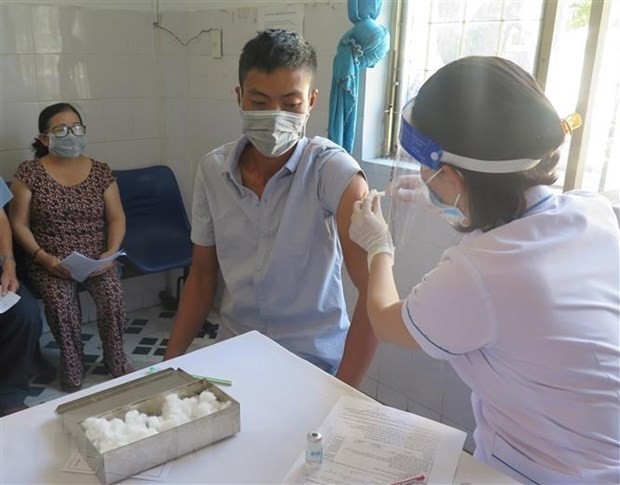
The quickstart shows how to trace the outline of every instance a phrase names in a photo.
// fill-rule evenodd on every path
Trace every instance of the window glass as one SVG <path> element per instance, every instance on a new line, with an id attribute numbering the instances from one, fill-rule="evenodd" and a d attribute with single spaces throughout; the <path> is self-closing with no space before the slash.
<path id="1" fill-rule="evenodd" d="M 403 75 L 405 80 L 401 103 L 405 102 L 416 94 L 422 84 L 438 69 L 450 62 L 464 56 L 473 55 L 498 55 L 512 60 L 529 72 L 533 72 L 535 62 L 542 15 L 543 0 L 417 0 L 410 3 L 404 57 Z"/>
<path id="2" fill-rule="evenodd" d="M 602 46 L 600 64 L 601 71 L 596 80 L 591 98 L 592 109 L 589 121 L 591 125 L 589 130 L 586 148 L 585 171 L 581 188 L 588 190 L 606 192 L 617 192 L 620 187 L 620 57 L 618 50 L 620 43 L 620 2 L 614 1 L 609 4 L 611 8 Z"/>

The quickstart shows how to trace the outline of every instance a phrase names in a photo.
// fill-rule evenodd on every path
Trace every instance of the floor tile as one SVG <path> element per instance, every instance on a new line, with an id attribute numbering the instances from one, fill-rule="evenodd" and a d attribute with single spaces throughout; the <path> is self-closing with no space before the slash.
<path id="1" fill-rule="evenodd" d="M 124 348 L 129 363 L 136 370 L 148 367 L 160 362 L 165 352 L 175 312 L 166 311 L 162 306 L 158 306 L 135 311 L 128 314 L 128 325 L 124 335 Z M 87 388 L 111 378 L 102 360 L 102 349 L 96 322 L 92 322 L 82 325 L 82 341 L 84 345 L 84 354 L 85 373 L 83 379 L 83 388 Z M 66 395 L 60 390 L 59 377 L 50 380 L 43 379 L 39 374 L 34 374 L 31 379 L 29 392 L 25 402 L 30 407 Z M 60 351 L 50 331 L 46 331 L 41 337 L 40 344 L 44 356 L 51 365 L 59 369 Z M 193 350 L 212 344 L 217 336 L 218 324 L 207 321 L 189 348 Z"/>

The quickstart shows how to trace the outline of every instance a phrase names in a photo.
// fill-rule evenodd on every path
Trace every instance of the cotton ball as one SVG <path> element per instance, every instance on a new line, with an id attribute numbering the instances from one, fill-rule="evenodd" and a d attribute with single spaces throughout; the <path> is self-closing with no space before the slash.
<path id="1" fill-rule="evenodd" d="M 141 426 L 146 423 L 146 419 L 142 420 L 142 415 L 146 418 L 146 414 L 140 413 L 136 410 L 132 410 L 127 412 L 125 416 L 125 423 L 129 426 Z"/>
<path id="2" fill-rule="evenodd" d="M 206 403 L 202 403 L 198 404 L 195 410 L 194 415 L 195 418 L 200 418 L 208 415 L 213 413 L 216 409 L 209 403 L 205 402 Z"/>
<path id="3" fill-rule="evenodd" d="M 162 418 L 159 416 L 149 416 L 147 417 L 147 421 L 146 423 L 149 428 L 157 432 L 157 431 L 161 431 L 162 422 Z"/>
<path id="4" fill-rule="evenodd" d="M 213 403 L 217 402 L 217 398 L 216 397 L 211 391 L 205 390 L 199 396 L 199 400 L 202 404 L 204 402 Z"/>

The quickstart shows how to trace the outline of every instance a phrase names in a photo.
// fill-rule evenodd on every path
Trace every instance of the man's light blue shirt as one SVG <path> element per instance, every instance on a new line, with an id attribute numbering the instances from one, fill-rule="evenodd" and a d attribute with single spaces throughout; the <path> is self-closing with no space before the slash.
<path id="1" fill-rule="evenodd" d="M 0 208 L 2 208 L 10 201 L 13 196 L 9 188 L 2 177 L 0 177 Z"/>
<path id="2" fill-rule="evenodd" d="M 342 357 L 346 335 L 350 324 L 346 309 L 341 276 L 343 257 L 336 224 L 336 214 L 342 194 L 355 175 L 362 172 L 358 163 L 339 146 L 324 138 L 301 139 L 287 162 L 268 182 L 260 199 L 254 192 L 243 186 L 238 161 L 248 139 L 244 136 L 236 142 L 225 145 L 209 153 L 199 162 L 195 182 L 192 216 L 192 242 L 202 246 L 216 246 L 218 259 L 225 286 L 220 311 L 223 323 L 236 334 L 258 330 L 300 356 L 331 372 L 335 372 Z"/>

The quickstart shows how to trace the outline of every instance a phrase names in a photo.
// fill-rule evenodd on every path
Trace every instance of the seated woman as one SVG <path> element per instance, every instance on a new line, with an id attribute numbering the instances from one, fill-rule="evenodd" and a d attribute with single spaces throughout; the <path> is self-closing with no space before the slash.
<path id="1" fill-rule="evenodd" d="M 76 283 L 61 264 L 61 260 L 75 251 L 94 259 L 106 257 L 118 251 L 125 232 L 125 218 L 117 185 L 108 165 L 94 160 L 82 154 L 86 145 L 85 130 L 80 114 L 71 104 L 59 103 L 47 107 L 40 114 L 38 124 L 40 133 L 33 144 L 35 159 L 21 162 L 11 186 L 15 196 L 10 208 L 11 222 L 15 236 L 31 258 L 28 264 L 29 275 L 37 290 L 43 296 L 48 323 L 60 348 L 61 388 L 68 393 L 81 389 L 83 372 L 83 346 L 81 336 L 81 316 Z M 120 276 L 113 263 L 91 274 L 83 283 L 96 303 L 98 328 L 103 346 L 103 359 L 110 373 L 115 377 L 125 374 L 129 370 L 123 348 L 123 335 L 126 319 Z"/>

